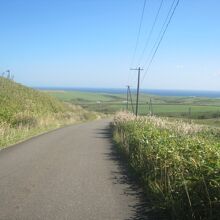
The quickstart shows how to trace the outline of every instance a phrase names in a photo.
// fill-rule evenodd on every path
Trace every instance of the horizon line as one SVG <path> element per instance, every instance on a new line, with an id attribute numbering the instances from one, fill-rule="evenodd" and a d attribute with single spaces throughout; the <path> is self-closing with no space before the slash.
<path id="1" fill-rule="evenodd" d="M 124 87 L 83 87 L 85 86 L 80 87 L 62 86 L 30 86 L 31 88 L 40 89 L 56 89 L 60 90 L 65 89 L 90 89 L 109 90 L 126 90 L 126 87 L 122 88 Z M 161 88 L 163 89 L 157 88 L 142 88 L 139 90 L 144 91 L 154 91 L 182 91 L 187 92 L 185 91 L 194 92 L 220 92 L 220 90 L 211 90 L 193 89 L 173 89 Z M 136 90 L 136 88 L 135 87 L 131 87 L 132 90 Z"/>

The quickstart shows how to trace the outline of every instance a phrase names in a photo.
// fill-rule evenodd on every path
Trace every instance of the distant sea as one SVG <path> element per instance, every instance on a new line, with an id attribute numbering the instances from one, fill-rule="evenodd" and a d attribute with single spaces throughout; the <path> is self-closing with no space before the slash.
<path id="1" fill-rule="evenodd" d="M 142 89 L 140 92 L 142 93 L 149 94 L 153 95 L 166 96 L 191 97 L 201 97 L 216 98 L 220 98 L 220 91 L 203 91 L 183 90 L 162 90 L 156 89 Z M 117 89 L 113 88 L 76 88 L 48 87 L 35 87 L 35 89 L 46 90 L 51 90 L 70 91 L 76 91 L 85 92 L 100 93 L 119 94 L 126 93 L 126 89 L 120 89 L 122 88 Z M 132 92 L 137 92 L 134 90 L 132 90 Z"/>

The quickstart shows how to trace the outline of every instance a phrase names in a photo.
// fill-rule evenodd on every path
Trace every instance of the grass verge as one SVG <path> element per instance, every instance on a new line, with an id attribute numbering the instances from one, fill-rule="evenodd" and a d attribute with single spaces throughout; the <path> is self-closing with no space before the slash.
<path id="1" fill-rule="evenodd" d="M 37 116 L 28 116 L 25 114 L 19 114 L 19 123 L 12 125 L 5 122 L 0 123 L 0 149 L 4 148 L 22 141 L 42 133 L 53 130 L 57 128 L 64 127 L 62 126 L 73 124 L 80 123 L 97 119 L 101 117 L 98 113 L 90 112 L 84 110 L 80 107 L 74 106 L 74 112 L 58 113 L 41 116 L 35 115 Z M 76 108 L 78 109 L 76 112 Z"/>
<path id="2" fill-rule="evenodd" d="M 165 210 L 171 219 L 210 219 L 208 220 L 220 219 L 220 156 L 219 131 L 207 128 L 202 126 L 176 121 L 172 122 L 168 120 L 155 117 L 140 117 L 136 118 L 133 114 L 123 113 L 116 114 L 113 124 L 114 139 L 123 153 L 125 154 L 130 164 L 133 168 L 143 184 L 144 188 L 152 203 L 156 208 Z"/>

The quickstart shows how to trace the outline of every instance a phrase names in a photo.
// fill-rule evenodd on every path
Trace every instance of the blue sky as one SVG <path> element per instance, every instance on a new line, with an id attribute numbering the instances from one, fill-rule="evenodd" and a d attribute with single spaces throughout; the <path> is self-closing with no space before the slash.
<path id="1" fill-rule="evenodd" d="M 144 0 L 38 0 L 0 0 L 1 5 L 0 22 L 0 72 L 10 69 L 15 76 L 15 80 L 30 86 L 91 87 L 105 87 L 116 88 L 123 87 L 128 84 L 136 86 L 136 72 L 129 71 L 136 40 L 141 12 Z M 220 25 L 220 0 L 181 0 L 148 74 L 141 84 L 142 88 L 165 89 L 220 90 Z M 136 56 L 132 67 L 136 67 L 138 58 L 142 51 L 155 15 L 161 0 L 147 0 L 145 13 Z M 172 0 L 164 0 L 160 15 L 142 63 L 146 60 L 160 29 Z"/>

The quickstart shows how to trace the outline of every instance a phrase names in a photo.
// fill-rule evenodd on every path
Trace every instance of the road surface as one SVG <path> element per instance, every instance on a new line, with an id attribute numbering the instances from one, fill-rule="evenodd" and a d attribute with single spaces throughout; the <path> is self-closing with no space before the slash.
<path id="1" fill-rule="evenodd" d="M 113 147 L 108 128 L 109 120 L 101 120 L 67 127 L 36 137 L 24 142 L 0 151 L 0 219 L 3 220 L 19 219 L 24 220 L 47 219 L 56 220 L 68 219 L 85 220 L 103 220 L 148 219 L 145 215 L 145 205 L 140 197 L 140 192 L 137 186 L 127 177 L 125 169 Z"/>

